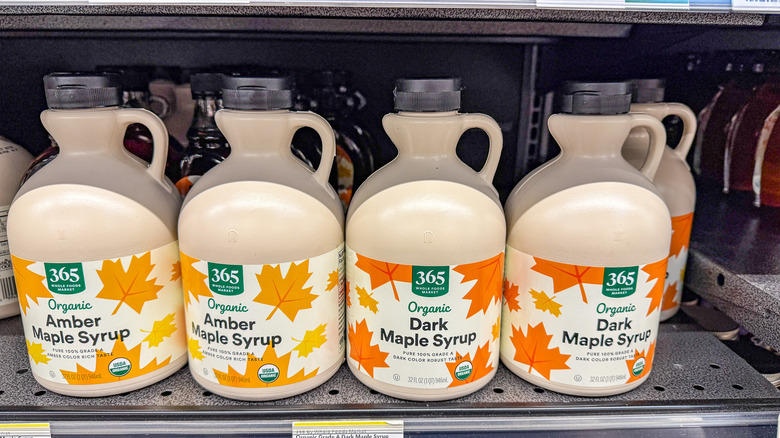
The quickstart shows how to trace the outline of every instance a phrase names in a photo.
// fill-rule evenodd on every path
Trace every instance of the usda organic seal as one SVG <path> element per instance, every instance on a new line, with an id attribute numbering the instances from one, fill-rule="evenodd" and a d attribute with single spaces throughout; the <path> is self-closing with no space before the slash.
<path id="1" fill-rule="evenodd" d="M 471 375 L 473 368 L 473 364 L 469 361 L 464 361 L 459 363 L 455 370 L 454 374 L 457 379 L 461 381 L 467 379 Z"/>
<path id="2" fill-rule="evenodd" d="M 258 373 L 258 377 L 262 382 L 267 383 L 272 383 L 278 379 L 280 373 L 279 368 L 272 364 L 265 364 L 259 368 Z"/>
<path id="3" fill-rule="evenodd" d="M 635 376 L 639 376 L 643 371 L 645 367 L 645 358 L 639 358 L 635 363 L 632 369 L 632 374 Z"/>
<path id="4" fill-rule="evenodd" d="M 125 358 L 117 358 L 110 362 L 108 366 L 108 370 L 110 374 L 116 377 L 122 377 L 128 374 L 132 368 L 132 364 L 130 360 Z"/>

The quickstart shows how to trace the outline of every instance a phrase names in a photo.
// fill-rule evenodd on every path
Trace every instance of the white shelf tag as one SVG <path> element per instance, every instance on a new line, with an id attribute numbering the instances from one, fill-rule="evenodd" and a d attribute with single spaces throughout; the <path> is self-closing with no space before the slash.
<path id="1" fill-rule="evenodd" d="M 34 424 L 6 424 L 0 423 L 0 438 L 51 438 L 50 427 L 48 423 Z"/>
<path id="2" fill-rule="evenodd" d="M 780 12 L 780 0 L 732 0 L 732 11 L 758 12 Z"/>
<path id="3" fill-rule="evenodd" d="M 302 422 L 294 422 L 292 430 L 292 438 L 403 438 L 404 434 L 403 429 L 403 420 L 376 421 L 372 420 L 364 421 L 352 421 L 346 420 L 344 421 Z"/>

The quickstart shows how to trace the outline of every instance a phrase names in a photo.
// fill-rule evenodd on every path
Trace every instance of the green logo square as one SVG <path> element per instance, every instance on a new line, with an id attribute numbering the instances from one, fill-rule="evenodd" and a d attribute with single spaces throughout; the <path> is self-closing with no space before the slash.
<path id="1" fill-rule="evenodd" d="M 80 293 L 86 290 L 83 268 L 81 263 L 44 263 L 48 288 L 53 293 L 68 295 Z"/>
<path id="2" fill-rule="evenodd" d="M 437 297 L 445 295 L 449 292 L 449 282 L 450 266 L 412 266 L 412 272 L 413 276 L 412 281 L 412 292 L 416 295 L 424 297 Z"/>
<path id="3" fill-rule="evenodd" d="M 629 267 L 605 268 L 603 280 L 603 295 L 612 298 L 621 298 L 630 296 L 636 292 L 638 277 L 638 266 Z"/>
<path id="4" fill-rule="evenodd" d="M 244 290 L 243 265 L 230 265 L 214 263 L 208 263 L 209 281 L 209 289 L 213 292 L 222 295 L 231 296 L 240 295 Z"/>

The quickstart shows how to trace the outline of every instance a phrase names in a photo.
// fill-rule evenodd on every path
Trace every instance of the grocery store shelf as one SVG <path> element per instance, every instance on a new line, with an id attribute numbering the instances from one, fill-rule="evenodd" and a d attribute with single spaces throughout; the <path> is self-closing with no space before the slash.
<path id="1" fill-rule="evenodd" d="M 37 17 L 43 25 L 52 17 L 82 16 L 86 17 L 103 16 L 146 16 L 173 17 L 177 16 L 272 17 L 294 17 L 396 19 L 427 19 L 533 21 L 556 22 L 645 24 L 653 23 L 666 24 L 720 25 L 731 26 L 761 26 L 765 20 L 765 15 L 744 13 L 739 14 L 667 11 L 583 11 L 533 8 L 526 2 L 510 2 L 473 0 L 468 2 L 436 1 L 418 2 L 345 2 L 341 5 L 322 6 L 322 2 L 313 1 L 305 2 L 287 1 L 283 3 L 267 2 L 263 5 L 152 5 L 77 5 L 21 6 L 0 1 L 0 14 Z"/>
<path id="2" fill-rule="evenodd" d="M 313 391 L 281 401 L 252 403 L 229 400 L 206 392 L 194 382 L 186 369 L 157 384 L 125 395 L 87 399 L 60 396 L 45 390 L 36 383 L 28 369 L 26 349 L 20 330 L 20 319 L 16 317 L 0 323 L 0 370 L 0 421 L 51 422 L 55 436 L 166 433 L 177 428 L 177 422 L 186 422 L 191 437 L 196 429 L 201 436 L 268 432 L 289 434 L 291 421 L 310 419 L 404 418 L 407 431 L 447 433 L 481 430 L 487 432 L 652 429 L 675 426 L 696 427 L 740 427 L 772 433 L 780 407 L 780 392 L 711 334 L 697 331 L 695 325 L 681 318 L 662 325 L 653 371 L 646 383 L 630 393 L 596 399 L 567 396 L 546 391 L 529 384 L 500 367 L 494 380 L 478 392 L 454 401 L 431 403 L 406 402 L 379 394 L 361 385 L 344 366 L 330 381 Z"/>
<path id="3" fill-rule="evenodd" d="M 686 286 L 711 302 L 722 311 L 780 352 L 780 331 L 777 324 L 780 319 L 780 209 L 768 207 L 756 208 L 752 206 L 752 193 L 733 193 L 725 195 L 706 183 L 699 186 L 697 207 L 694 217 L 691 241 L 691 251 L 686 272 Z"/>

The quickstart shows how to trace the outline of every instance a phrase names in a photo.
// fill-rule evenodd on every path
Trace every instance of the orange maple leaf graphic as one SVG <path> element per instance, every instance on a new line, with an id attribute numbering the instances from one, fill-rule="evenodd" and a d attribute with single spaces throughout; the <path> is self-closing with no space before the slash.
<path id="1" fill-rule="evenodd" d="M 319 367 L 307 374 L 301 369 L 293 375 L 289 376 L 289 368 L 292 351 L 282 356 L 277 356 L 274 348 L 268 345 L 261 358 L 258 358 L 251 353 L 247 353 L 247 363 L 244 375 L 238 372 L 229 364 L 227 373 L 214 369 L 214 374 L 220 384 L 233 387 L 246 387 L 250 388 L 261 387 L 275 387 L 287 385 L 304 381 L 317 375 Z M 259 370 L 265 365 L 273 365 L 278 373 L 274 381 L 266 382 L 260 379 Z"/>
<path id="2" fill-rule="evenodd" d="M 145 366 L 141 367 L 141 343 L 128 351 L 123 341 L 118 339 L 115 342 L 111 352 L 107 353 L 100 350 L 96 350 L 96 365 L 94 370 L 90 370 L 77 363 L 77 371 L 60 370 L 64 378 L 72 385 L 89 385 L 103 383 L 108 383 L 126 380 L 141 376 L 162 368 L 168 364 L 171 358 L 169 357 L 163 361 L 158 363 L 156 358 Z M 121 376 L 112 375 L 109 371 L 112 361 L 121 358 L 129 360 L 131 364 L 128 372 Z"/>
<path id="3" fill-rule="evenodd" d="M 677 296 L 677 287 L 675 282 L 667 287 L 663 297 L 661 309 L 663 311 L 674 309 L 679 304 L 676 300 Z"/>
<path id="4" fill-rule="evenodd" d="M 116 315 L 123 303 L 140 314 L 145 303 L 158 299 L 157 293 L 164 287 L 156 284 L 157 278 L 148 279 L 155 265 L 151 264 L 151 253 L 147 252 L 140 257 L 133 256 L 130 262 L 129 268 L 125 271 L 120 260 L 113 261 L 107 260 L 103 261 L 102 269 L 97 272 L 103 284 L 103 288 L 95 297 L 110 300 L 117 300 L 118 304 L 111 315 Z"/>
<path id="5" fill-rule="evenodd" d="M 514 360 L 529 366 L 528 372 L 535 370 L 545 378 L 550 381 L 550 375 L 552 370 L 565 370 L 570 368 L 566 363 L 571 355 L 561 354 L 559 348 L 550 349 L 549 344 L 553 335 L 548 335 L 542 322 L 533 327 L 529 325 L 527 327 L 527 335 L 524 335 L 520 329 L 516 329 L 512 325 L 512 335 L 510 339 L 516 349 Z"/>
<path id="6" fill-rule="evenodd" d="M 549 296 L 543 291 L 538 292 L 532 289 L 528 292 L 534 300 L 535 308 L 543 312 L 546 311 L 558 318 L 561 314 L 560 308 L 563 306 L 555 301 L 555 295 Z"/>
<path id="7" fill-rule="evenodd" d="M 199 296 L 208 297 L 213 296 L 206 282 L 208 276 L 195 269 L 194 264 L 200 261 L 183 253 L 180 253 L 182 276 L 182 282 L 184 293 L 184 298 L 185 304 L 190 305 L 190 295 L 194 296 L 195 302 L 199 301 Z"/>
<path id="8" fill-rule="evenodd" d="M 584 284 L 597 284 L 601 285 L 603 283 L 604 267 L 587 267 L 550 261 L 535 257 L 535 264 L 531 269 L 539 273 L 552 278 L 553 282 L 554 293 L 560 292 L 576 285 L 579 285 L 582 299 L 584 303 L 588 303 L 584 287 Z"/>
<path id="9" fill-rule="evenodd" d="M 456 266 L 453 270 L 463 275 L 462 284 L 467 282 L 476 280 L 476 282 L 469 291 L 462 299 L 472 300 L 467 314 L 468 319 L 481 311 L 486 313 L 491 305 L 501 299 L 504 261 L 504 253 L 500 254 L 490 259 L 478 262 Z"/>
<path id="10" fill-rule="evenodd" d="M 350 284 L 348 280 L 346 283 L 346 305 L 347 307 L 351 307 L 350 288 Z"/>
<path id="11" fill-rule="evenodd" d="M 264 265 L 260 274 L 255 275 L 262 291 L 254 298 L 255 302 L 272 306 L 273 308 L 266 320 L 270 320 L 279 309 L 290 321 L 294 321 L 299 311 L 311 308 L 311 304 L 318 296 L 311 293 L 312 287 L 304 287 L 312 274 L 309 270 L 309 259 L 299 264 L 291 263 L 286 276 L 282 277 L 280 265 L 273 267 L 269 265 Z"/>
<path id="12" fill-rule="evenodd" d="M 348 325 L 349 356 L 358 363 L 358 369 L 362 368 L 373 378 L 374 367 L 389 367 L 385 361 L 389 353 L 382 352 L 378 344 L 371 346 L 371 341 L 373 333 L 368 330 L 366 319 L 356 323 L 354 329 L 352 325 Z"/>
<path id="13" fill-rule="evenodd" d="M 665 259 L 647 265 L 641 270 L 649 275 L 648 283 L 655 280 L 655 283 L 646 297 L 651 299 L 651 301 L 647 315 L 650 315 L 656 309 L 660 308 L 662 301 L 664 289 L 664 280 L 666 275 L 667 259 Z"/>
<path id="14" fill-rule="evenodd" d="M 500 318 L 498 318 L 495 323 L 492 327 L 492 333 L 493 339 L 494 341 L 499 339 L 500 335 Z"/>
<path id="15" fill-rule="evenodd" d="M 635 349 L 635 355 L 633 359 L 626 360 L 626 364 L 628 368 L 629 378 L 626 383 L 630 383 L 639 380 L 649 373 L 651 369 L 653 361 L 656 342 L 654 341 L 649 347 L 646 355 L 644 350 L 641 352 Z M 635 363 L 641 358 L 645 358 L 644 368 L 639 375 L 634 375 L 633 370 Z"/>
<path id="16" fill-rule="evenodd" d="M 35 263 L 34 261 L 29 261 L 12 256 L 12 264 L 17 288 L 18 298 L 22 311 L 26 314 L 26 310 L 30 308 L 30 301 L 34 302 L 38 306 L 38 298 L 53 298 L 50 292 L 44 284 L 45 277 L 29 270 L 29 266 Z"/>
<path id="17" fill-rule="evenodd" d="M 337 287 L 339 283 L 339 274 L 338 270 L 335 270 L 329 274 L 328 281 L 325 291 L 330 291 Z"/>
<path id="18" fill-rule="evenodd" d="M 483 346 L 479 347 L 472 360 L 469 353 L 464 356 L 457 354 L 458 359 L 454 362 L 447 362 L 446 365 L 453 380 L 449 387 L 455 387 L 476 381 L 488 375 L 494 369 L 494 365 L 489 365 L 490 355 L 489 347 L 490 341 L 487 341 Z M 468 361 L 471 362 L 472 370 L 468 377 L 461 380 L 456 377 L 456 371 L 461 364 Z"/>
<path id="19" fill-rule="evenodd" d="M 181 278 L 181 262 L 179 261 L 172 264 L 172 272 L 171 276 L 170 281 L 175 281 L 180 278 Z"/>
<path id="20" fill-rule="evenodd" d="M 669 256 L 678 256 L 682 250 L 683 247 L 688 247 L 690 238 L 693 217 L 693 213 L 679 216 L 672 218 L 672 232 L 670 250 Z"/>
<path id="21" fill-rule="evenodd" d="M 389 282 L 393 290 L 395 299 L 400 302 L 395 282 L 412 282 L 412 265 L 393 264 L 376 260 L 357 254 L 358 261 L 354 264 L 358 268 L 369 274 L 371 281 L 371 289 L 373 290 Z"/>
<path id="22" fill-rule="evenodd" d="M 519 297 L 519 287 L 511 283 L 506 279 L 504 282 L 504 297 L 507 303 L 508 307 L 510 311 L 517 311 L 521 310 L 518 299 Z"/>

